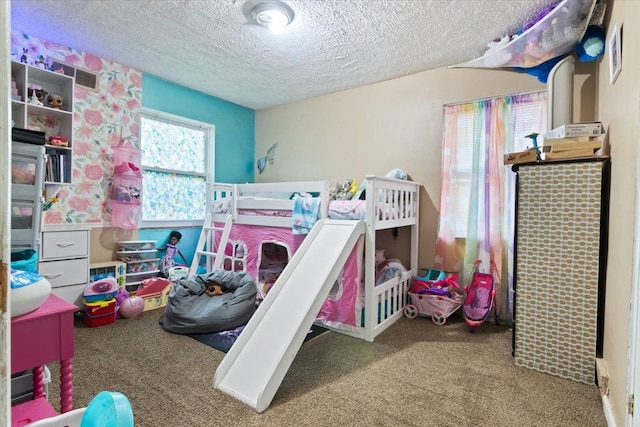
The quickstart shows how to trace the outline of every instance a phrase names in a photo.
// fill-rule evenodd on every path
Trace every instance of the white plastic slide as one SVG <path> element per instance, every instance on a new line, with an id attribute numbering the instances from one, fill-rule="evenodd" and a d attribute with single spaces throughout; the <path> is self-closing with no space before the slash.
<path id="1" fill-rule="evenodd" d="M 357 240 L 365 231 L 365 221 L 319 220 L 305 239 L 216 370 L 214 377 L 214 387 L 254 408 L 259 413 L 268 407 L 306 336 Z"/>

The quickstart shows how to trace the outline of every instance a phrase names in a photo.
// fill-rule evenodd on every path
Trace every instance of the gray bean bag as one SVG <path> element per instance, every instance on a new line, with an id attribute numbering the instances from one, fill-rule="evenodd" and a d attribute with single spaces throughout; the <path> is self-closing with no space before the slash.
<path id="1" fill-rule="evenodd" d="M 170 291 L 163 321 L 163 328 L 167 331 L 180 334 L 209 333 L 230 330 L 247 323 L 255 309 L 257 289 L 253 278 L 247 272 L 232 272 L 224 270 L 216 270 L 209 273 L 180 279 Z M 228 292 L 222 295 L 208 296 L 206 292 L 206 285 L 214 281 L 227 287 Z"/>

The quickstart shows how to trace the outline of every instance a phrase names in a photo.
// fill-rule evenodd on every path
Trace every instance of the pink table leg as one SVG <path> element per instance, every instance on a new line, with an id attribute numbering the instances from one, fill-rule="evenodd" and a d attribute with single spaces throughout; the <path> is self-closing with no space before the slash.
<path id="1" fill-rule="evenodd" d="M 43 375 L 44 371 L 42 365 L 37 367 L 32 370 L 33 376 L 33 399 L 36 399 L 40 397 L 44 396 Z"/>
<path id="2" fill-rule="evenodd" d="M 69 412 L 72 408 L 72 359 L 65 359 L 60 362 L 60 397 L 61 413 Z"/>

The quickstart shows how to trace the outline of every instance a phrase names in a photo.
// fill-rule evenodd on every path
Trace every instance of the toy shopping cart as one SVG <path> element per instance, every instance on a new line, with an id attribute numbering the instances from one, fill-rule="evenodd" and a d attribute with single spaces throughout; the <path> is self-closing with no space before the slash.
<path id="1" fill-rule="evenodd" d="M 445 279 L 417 292 L 408 291 L 411 300 L 411 304 L 407 304 L 404 309 L 404 314 L 409 318 L 416 318 L 418 315 L 426 317 L 430 316 L 433 322 L 438 325 L 444 325 L 448 317 L 461 307 L 464 299 L 462 295 L 450 289 L 450 287 L 458 287 L 455 274 Z"/>

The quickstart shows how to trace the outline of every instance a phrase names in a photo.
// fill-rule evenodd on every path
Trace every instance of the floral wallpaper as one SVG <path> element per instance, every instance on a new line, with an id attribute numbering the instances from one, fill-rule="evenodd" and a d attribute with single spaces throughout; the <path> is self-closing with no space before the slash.
<path id="1" fill-rule="evenodd" d="M 11 35 L 12 60 L 19 61 L 24 48 L 28 49 L 27 63 L 32 66 L 41 55 L 45 58 L 50 58 L 95 72 L 100 73 L 99 91 L 95 92 L 76 86 L 74 93 L 73 115 L 74 127 L 72 143 L 73 157 L 72 184 L 58 186 L 57 195 L 60 200 L 44 213 L 44 224 L 89 223 L 102 223 L 109 224 L 111 219 L 110 196 L 113 168 L 111 147 L 120 144 L 123 137 L 139 148 L 139 136 L 138 121 L 142 99 L 142 73 L 127 66 L 108 61 L 96 56 L 12 30 Z M 56 120 L 41 120 L 40 125 L 50 129 L 57 126 Z M 28 126 L 32 124 L 35 118 L 29 118 Z"/>

